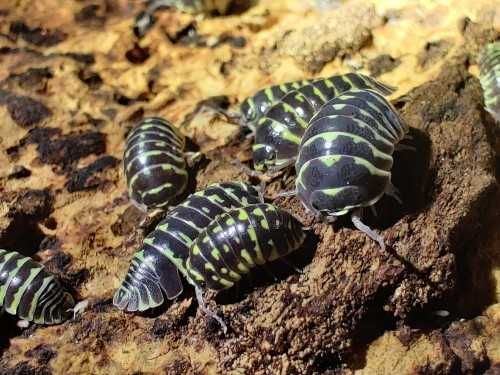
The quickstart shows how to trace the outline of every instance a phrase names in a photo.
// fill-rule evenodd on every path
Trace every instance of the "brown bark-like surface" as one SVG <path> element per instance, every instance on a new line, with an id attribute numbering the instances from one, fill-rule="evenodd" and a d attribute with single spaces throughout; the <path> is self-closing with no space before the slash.
<path id="1" fill-rule="evenodd" d="M 0 248 L 19 251 L 44 263 L 79 300 L 89 300 L 89 307 L 74 319 L 59 326 L 17 329 L 15 317 L 0 317 L 0 374 L 88 374 L 183 373 L 304 374 L 318 373 L 409 374 L 496 373 L 500 367 L 500 250 L 498 173 L 499 127 L 483 108 L 482 92 L 477 75 L 476 56 L 482 45 L 499 37 L 500 13 L 487 1 L 463 1 L 448 12 L 442 12 L 449 2 L 349 2 L 318 13 L 310 2 L 287 0 L 259 2 L 221 17 L 196 16 L 165 9 L 156 14 L 157 22 L 142 39 L 133 34 L 133 21 L 144 5 L 124 0 L 96 1 L 39 0 L 2 2 L 0 11 Z M 192 167 L 189 193 L 219 181 L 249 180 L 233 160 L 248 161 L 251 155 L 251 141 L 241 134 L 239 127 L 209 108 L 237 110 L 239 101 L 268 84 L 356 70 L 375 74 L 386 83 L 399 87 L 390 100 L 411 129 L 412 140 L 404 142 L 417 150 L 396 152 L 392 180 L 402 193 L 403 205 L 386 196 L 377 205 L 377 217 L 368 212 L 365 222 L 383 233 L 388 250 L 384 251 L 345 220 L 329 225 L 315 221 L 295 198 L 275 198 L 278 192 L 293 188 L 294 175 L 268 183 L 266 197 L 294 214 L 311 230 L 305 245 L 285 262 L 268 266 L 274 277 L 262 270 L 236 288 L 208 297 L 209 304 L 230 327 L 227 334 L 199 311 L 193 291 L 187 284 L 183 295 L 157 310 L 140 315 L 122 313 L 110 303 L 145 232 L 138 227 L 145 216 L 129 203 L 121 164 L 126 133 L 145 115 L 163 116 L 174 122 L 189 139 L 188 149 L 203 152 L 203 158 Z M 303 270 L 297 273 L 288 263 Z"/>

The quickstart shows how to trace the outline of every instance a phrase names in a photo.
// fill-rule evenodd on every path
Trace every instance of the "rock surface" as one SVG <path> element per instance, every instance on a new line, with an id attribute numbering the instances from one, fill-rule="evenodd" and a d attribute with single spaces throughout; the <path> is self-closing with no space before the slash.
<path id="1" fill-rule="evenodd" d="M 482 44 L 500 37 L 500 15 L 488 1 L 463 1 L 449 12 L 442 12 L 449 2 L 353 2 L 317 12 L 310 3 L 290 0 L 266 1 L 226 17 L 199 17 L 164 9 L 156 15 L 157 22 L 141 40 L 133 34 L 133 18 L 142 10 L 140 2 L 41 0 L 36 2 L 7 0 L 0 8 L 0 248 L 15 249 L 44 262 L 79 300 L 89 299 L 90 307 L 73 320 L 55 327 L 16 328 L 14 317 L 0 317 L 0 374 L 223 373 L 291 374 L 330 373 L 399 374 L 422 373 L 496 373 L 500 367 L 500 231 L 500 195 L 497 186 L 500 128 L 483 108 L 475 57 Z M 125 135 L 143 115 L 162 115 L 177 124 L 190 139 L 189 149 L 202 151 L 205 157 L 192 168 L 191 192 L 217 181 L 248 179 L 232 160 L 248 161 L 252 143 L 213 109 L 222 108 L 236 111 L 238 102 L 264 85 L 311 76 L 319 77 L 355 69 L 376 72 L 380 79 L 399 88 L 391 99 L 409 126 L 417 152 L 398 151 L 393 172 L 394 184 L 400 188 L 404 205 L 385 198 L 377 205 L 378 217 L 367 215 L 368 223 L 382 232 L 388 245 L 386 253 L 345 221 L 333 226 L 315 222 L 295 199 L 279 198 L 274 202 L 296 214 L 312 230 L 307 244 L 287 261 L 303 269 L 302 274 L 283 264 L 272 265 L 277 281 L 262 271 L 236 289 L 210 296 L 209 303 L 229 325 L 228 335 L 223 335 L 216 323 L 201 315 L 190 287 L 176 301 L 143 316 L 118 312 L 110 302 L 144 233 L 137 228 L 144 216 L 129 204 L 121 164 Z M 293 186 L 293 178 L 272 181 L 266 191 L 268 199 Z"/>

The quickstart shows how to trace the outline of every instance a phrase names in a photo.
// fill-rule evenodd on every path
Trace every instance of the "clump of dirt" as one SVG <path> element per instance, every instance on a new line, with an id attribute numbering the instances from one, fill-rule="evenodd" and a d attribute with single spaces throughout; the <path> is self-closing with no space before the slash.
<path id="1" fill-rule="evenodd" d="M 392 55 L 384 54 L 376 57 L 368 62 L 368 69 L 373 77 L 377 77 L 383 74 L 391 71 L 400 65 L 400 60 L 391 56 Z"/>
<path id="2" fill-rule="evenodd" d="M 335 11 L 325 12 L 319 20 L 311 20 L 311 25 L 298 29 L 286 31 L 282 40 L 278 41 L 278 50 L 281 55 L 292 57 L 305 70 L 311 72 L 318 72 L 329 62 L 339 56 L 344 57 L 355 53 L 371 42 L 371 29 L 381 25 L 384 20 L 376 12 L 373 6 L 360 1 L 354 1 Z"/>

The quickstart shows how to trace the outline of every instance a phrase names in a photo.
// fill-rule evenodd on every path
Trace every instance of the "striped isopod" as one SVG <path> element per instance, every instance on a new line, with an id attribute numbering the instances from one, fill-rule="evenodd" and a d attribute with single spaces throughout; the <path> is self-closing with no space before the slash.
<path id="1" fill-rule="evenodd" d="M 201 290 L 204 287 L 218 291 L 232 287 L 236 283 L 246 274 L 250 273 L 252 269 L 283 257 L 298 249 L 303 243 L 306 236 L 301 224 L 290 214 L 269 204 L 261 203 L 232 209 L 216 217 L 198 236 L 191 246 L 186 264 L 187 276 L 189 282 L 194 285 L 199 305 L 205 313 L 218 321 L 226 333 L 227 328 L 223 320 L 205 306 Z"/>
<path id="2" fill-rule="evenodd" d="M 360 209 L 374 205 L 384 194 L 395 195 L 395 189 L 391 182 L 392 155 L 396 145 L 403 139 L 409 130 L 406 124 L 400 119 L 395 110 L 380 94 L 372 90 L 350 90 L 326 103 L 312 119 L 301 141 L 298 157 L 295 166 L 297 174 L 296 183 L 296 193 L 305 206 L 316 215 L 332 222 L 336 217 L 352 212 L 351 218 L 355 226 L 380 243 L 381 247 L 385 248 L 382 237 L 362 223 L 360 217 Z"/>
<path id="3" fill-rule="evenodd" d="M 253 95 L 245 99 L 240 105 L 240 109 L 242 116 L 242 124 L 255 132 L 259 120 L 269 109 L 275 103 L 288 93 L 309 84 L 315 80 L 300 80 L 298 81 L 288 82 L 264 88 L 258 91 Z"/>
<path id="4" fill-rule="evenodd" d="M 344 92 L 353 89 L 373 89 L 385 95 L 392 93 L 393 88 L 385 85 L 368 76 L 356 73 L 349 73 L 344 75 L 334 76 L 327 79 L 317 80 L 298 89 L 290 92 L 274 103 L 260 119 L 257 126 L 253 152 L 254 168 L 259 171 L 280 169 L 293 163 L 296 158 L 301 139 L 312 117 L 327 101 Z"/>
<path id="5" fill-rule="evenodd" d="M 183 193 L 187 185 L 188 179 L 188 174 L 183 152 L 185 143 L 185 139 L 172 124 L 162 118 L 151 117 L 143 120 L 128 134 L 124 156 L 124 169 L 127 181 L 129 195 L 132 202 L 143 211 L 150 209 L 165 208 L 173 198 Z"/>
<path id="6" fill-rule="evenodd" d="M 218 216 L 203 230 L 192 245 L 189 254 L 186 265 L 189 278 L 197 285 L 201 285 L 216 290 L 226 289 L 231 287 L 253 268 L 278 259 L 285 256 L 299 248 L 305 239 L 305 234 L 300 223 L 289 213 L 270 204 L 260 203 L 233 209 Z"/>
<path id="7" fill-rule="evenodd" d="M 500 41 L 488 44 L 481 53 L 479 62 L 480 68 L 480 81 L 483 89 L 485 106 L 486 108 L 499 123 L 500 121 Z"/>
<path id="8" fill-rule="evenodd" d="M 186 276 L 185 262 L 188 257 L 190 246 L 204 228 L 218 215 L 231 209 L 259 202 L 259 192 L 250 185 L 240 182 L 213 184 L 203 190 L 191 195 L 182 203 L 171 210 L 168 214 L 144 240 L 142 248 L 135 254 L 126 277 L 121 286 L 115 294 L 113 303 L 120 309 L 130 311 L 144 311 L 163 304 L 164 300 L 163 293 L 165 293 L 168 299 L 173 299 L 181 293 L 183 289 L 178 270 Z"/>
<path id="9" fill-rule="evenodd" d="M 42 265 L 16 252 L 10 252 L 0 248 L 0 307 L 5 311 L 24 320 L 40 324 L 58 324 L 72 317 L 72 310 L 75 304 L 71 295 L 65 291 L 55 277 L 47 272 Z"/>
<path id="10" fill-rule="evenodd" d="M 139 14 L 136 18 L 134 27 L 136 34 L 141 37 L 145 35 L 147 31 L 151 28 L 155 21 L 154 14 L 158 9 L 166 7 L 173 7 L 178 9 L 183 12 L 195 14 L 206 13 L 204 14 L 217 13 L 222 15 L 227 13 L 230 7 L 234 1 L 232 0 L 149 0 L 147 3 L 146 9 Z"/>

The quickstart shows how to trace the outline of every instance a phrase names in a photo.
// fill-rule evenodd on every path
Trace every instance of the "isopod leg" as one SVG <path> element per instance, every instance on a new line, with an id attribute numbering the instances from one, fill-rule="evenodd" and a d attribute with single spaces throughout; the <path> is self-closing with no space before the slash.
<path id="1" fill-rule="evenodd" d="M 200 308 L 204 313 L 206 315 L 214 319 L 219 323 L 223 330 L 224 334 L 228 333 L 227 332 L 227 326 L 221 318 L 215 313 L 208 308 L 205 303 L 204 300 L 201 288 L 199 286 L 195 286 L 195 292 L 198 303 Z"/>
<path id="2" fill-rule="evenodd" d="M 190 167 L 194 166 L 198 161 L 200 161 L 203 155 L 201 152 L 185 152 L 184 154 L 187 165 Z"/>
<path id="3" fill-rule="evenodd" d="M 76 317 L 83 314 L 88 307 L 89 305 L 89 300 L 85 300 L 78 302 L 71 310 L 68 310 L 73 312 L 73 319 L 76 319 Z"/>
<path id="4" fill-rule="evenodd" d="M 155 209 L 155 210 L 148 212 L 148 214 L 143 218 L 139 224 L 139 228 L 143 229 L 146 228 L 152 224 L 158 222 L 164 214 L 165 210 L 159 209 Z"/>
<path id="5" fill-rule="evenodd" d="M 30 326 L 30 322 L 26 320 L 18 320 L 16 324 L 19 328 L 24 329 L 28 328 Z"/>
<path id="6" fill-rule="evenodd" d="M 364 233 L 372 239 L 377 242 L 378 242 L 383 251 L 385 251 L 385 245 L 383 236 L 382 236 L 374 230 L 372 229 L 362 222 L 361 217 L 362 210 L 358 209 L 351 214 L 351 220 L 354 225 L 356 228 Z"/>
<path id="7" fill-rule="evenodd" d="M 249 167 L 241 162 L 242 161 L 235 159 L 237 160 L 232 161 L 232 164 L 236 166 L 242 170 L 246 175 L 257 178 L 261 180 L 265 180 L 266 176 L 264 173 L 257 171 L 253 170 Z"/>
<path id="8" fill-rule="evenodd" d="M 389 182 L 389 184 L 387 186 L 385 193 L 386 194 L 396 200 L 399 204 L 403 205 L 403 202 L 400 196 L 400 192 L 399 192 L 398 188 L 393 185 L 392 182 Z"/>
<path id="9" fill-rule="evenodd" d="M 292 197 L 296 195 L 297 193 L 297 191 L 296 190 L 292 190 L 290 191 L 285 191 L 281 192 L 276 195 L 276 198 L 285 197 Z"/>

